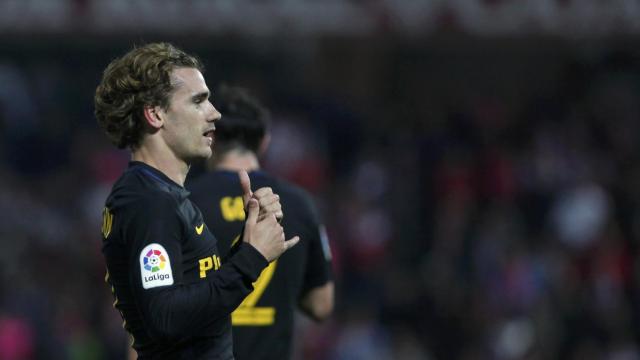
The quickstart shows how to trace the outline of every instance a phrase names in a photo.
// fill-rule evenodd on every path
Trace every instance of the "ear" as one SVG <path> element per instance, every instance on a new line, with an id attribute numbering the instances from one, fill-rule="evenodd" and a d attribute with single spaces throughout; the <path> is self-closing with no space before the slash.
<path id="1" fill-rule="evenodd" d="M 143 109 L 144 119 L 145 117 L 146 122 L 151 128 L 155 129 L 159 129 L 163 126 L 164 122 L 163 118 L 161 115 L 162 110 L 160 106 L 153 106 L 145 105 Z"/>
<path id="2" fill-rule="evenodd" d="M 260 143 L 260 145 L 258 149 L 258 156 L 263 156 L 266 151 L 267 150 L 271 140 L 271 137 L 269 133 L 266 133 Z"/>

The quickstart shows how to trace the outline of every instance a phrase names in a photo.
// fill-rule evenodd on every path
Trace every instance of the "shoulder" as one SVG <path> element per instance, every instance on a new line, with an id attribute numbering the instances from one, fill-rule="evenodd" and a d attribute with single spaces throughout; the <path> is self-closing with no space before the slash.
<path id="1" fill-rule="evenodd" d="M 238 176 L 232 173 L 228 172 L 212 171 L 214 172 L 205 173 L 187 181 L 186 186 L 192 195 L 198 196 L 202 194 L 219 193 L 227 193 L 230 187 L 235 187 L 240 188 Z"/>
<path id="2" fill-rule="evenodd" d="M 278 183 L 277 187 L 280 192 L 298 201 L 306 203 L 312 203 L 312 197 L 308 191 L 297 185 L 282 179 L 277 179 Z"/>
<path id="3" fill-rule="evenodd" d="M 179 204 L 177 195 L 172 193 L 167 187 L 150 180 L 139 174 L 127 172 L 115 183 L 111 193 L 109 201 L 112 208 L 117 209 L 137 211 L 143 211 L 146 213 L 153 213 L 177 208 Z"/>

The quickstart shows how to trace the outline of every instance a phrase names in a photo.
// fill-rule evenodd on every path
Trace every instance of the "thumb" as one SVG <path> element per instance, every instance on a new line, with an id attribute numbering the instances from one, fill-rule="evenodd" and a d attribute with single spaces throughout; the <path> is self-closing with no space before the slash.
<path id="1" fill-rule="evenodd" d="M 255 199 L 250 199 L 247 206 L 248 206 L 248 213 L 245 227 L 253 227 L 257 222 L 259 211 L 258 201 Z"/>
<path id="2" fill-rule="evenodd" d="M 256 224 L 258 216 L 259 210 L 258 202 L 254 199 L 250 199 L 247 205 L 248 209 L 248 214 L 244 230 L 243 237 L 243 241 L 251 243 L 251 234 Z"/>
<path id="3" fill-rule="evenodd" d="M 242 170 L 238 172 L 239 178 L 243 193 L 243 200 L 245 208 L 248 206 L 248 202 L 251 197 L 252 197 L 251 184 L 250 179 L 247 172 L 244 170 Z"/>

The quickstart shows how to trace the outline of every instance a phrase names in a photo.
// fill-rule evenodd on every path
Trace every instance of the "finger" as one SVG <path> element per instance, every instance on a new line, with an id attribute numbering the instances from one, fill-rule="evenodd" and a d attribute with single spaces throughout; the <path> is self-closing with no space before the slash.
<path id="1" fill-rule="evenodd" d="M 242 170 L 238 172 L 239 178 L 243 193 L 243 198 L 245 206 L 246 207 L 250 198 L 251 198 L 253 194 L 251 190 L 251 184 L 250 179 L 248 173 L 244 170 Z"/>
<path id="2" fill-rule="evenodd" d="M 272 205 L 265 208 L 261 207 L 260 212 L 260 218 L 263 218 L 267 216 L 272 215 L 274 216 L 276 221 L 279 223 L 282 221 L 283 217 L 283 212 L 281 208 L 282 207 L 278 205 L 276 206 Z"/>
<path id="3" fill-rule="evenodd" d="M 258 219 L 259 209 L 258 202 L 254 199 L 250 199 L 248 203 L 248 214 L 245 228 L 251 228 L 256 224 Z"/>
<path id="4" fill-rule="evenodd" d="M 263 197 L 257 197 L 257 192 L 252 196 L 258 200 L 261 207 L 265 207 L 274 204 L 279 205 L 279 196 L 275 195 L 271 195 Z"/>
<path id="5" fill-rule="evenodd" d="M 257 202 L 255 199 L 251 199 L 247 204 L 248 212 L 247 218 L 243 235 L 243 241 L 249 242 L 250 240 L 251 234 L 256 224 L 259 211 L 259 207 Z"/>
<path id="6" fill-rule="evenodd" d="M 264 187 L 257 189 L 254 193 L 254 195 L 258 198 L 273 195 L 273 191 L 271 187 Z"/>
<path id="7" fill-rule="evenodd" d="M 283 212 L 282 211 L 281 205 L 278 203 L 274 203 L 276 204 L 272 204 L 265 206 L 260 205 L 260 215 L 275 215 L 277 219 L 278 212 L 279 213 Z"/>
<path id="8" fill-rule="evenodd" d="M 294 236 L 294 237 L 284 242 L 284 247 L 285 251 L 296 245 L 299 242 L 300 238 L 299 236 Z"/>

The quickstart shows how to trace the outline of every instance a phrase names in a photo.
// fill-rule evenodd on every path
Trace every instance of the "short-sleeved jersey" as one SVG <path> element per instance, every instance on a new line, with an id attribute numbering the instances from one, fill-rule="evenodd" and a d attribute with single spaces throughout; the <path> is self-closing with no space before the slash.
<path id="1" fill-rule="evenodd" d="M 326 284 L 331 278 L 330 254 L 325 233 L 309 195 L 300 188 L 259 171 L 250 172 L 252 188 L 271 187 L 274 193 L 279 194 L 284 216 L 282 223 L 287 240 L 296 235 L 300 236 L 300 242 L 267 267 L 254 285 L 255 289 L 232 314 L 234 351 L 237 360 L 290 359 L 294 310 L 299 300 L 309 289 Z M 228 171 L 217 171 L 200 176 L 187 184 L 192 199 L 203 212 L 205 223 L 211 228 L 218 241 L 218 246 L 223 256 L 229 252 L 241 231 L 245 217 L 243 207 L 242 190 L 237 173 Z"/>
<path id="2" fill-rule="evenodd" d="M 216 240 L 204 222 L 201 213 L 188 198 L 189 193 L 158 170 L 140 162 L 133 162 L 114 185 L 103 212 L 103 251 L 107 267 L 107 282 L 111 285 L 115 299 L 114 306 L 119 310 L 125 321 L 124 327 L 133 336 L 133 346 L 141 359 L 233 359 L 230 314 L 253 289 L 252 284 L 268 264 L 265 258 L 251 245 L 242 242 L 226 263 L 222 263 Z"/>

